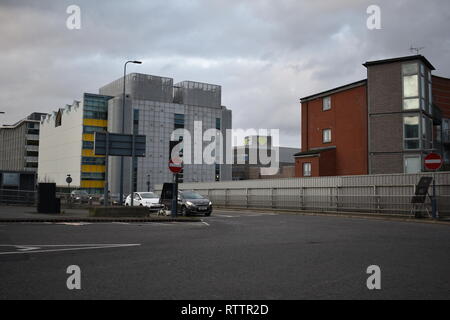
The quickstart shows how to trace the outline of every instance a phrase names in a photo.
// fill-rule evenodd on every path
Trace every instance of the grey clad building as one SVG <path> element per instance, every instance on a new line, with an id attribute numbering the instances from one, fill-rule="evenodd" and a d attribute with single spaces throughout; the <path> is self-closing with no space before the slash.
<path id="1" fill-rule="evenodd" d="M 103 95 L 112 96 L 108 103 L 108 132 L 122 133 L 122 119 L 124 123 L 124 132 L 128 134 L 133 133 L 147 136 L 147 142 L 146 157 L 136 159 L 132 169 L 135 176 L 133 189 L 138 191 L 147 190 L 149 184 L 151 189 L 158 184 L 171 181 L 172 175 L 168 169 L 169 153 L 169 143 L 172 133 L 176 129 L 187 129 L 191 135 L 191 145 L 194 146 L 194 123 L 202 122 L 201 132 L 203 133 L 208 129 L 214 128 L 220 130 L 225 138 L 227 129 L 231 129 L 232 125 L 231 111 L 221 105 L 221 86 L 190 81 L 185 81 L 175 84 L 171 78 L 135 73 L 125 76 L 126 95 L 125 107 L 123 119 L 123 77 L 100 88 L 99 93 Z M 232 179 L 231 165 L 223 164 L 185 164 L 181 178 L 182 182 L 208 182 Z M 113 193 L 119 193 L 120 187 L 120 157 L 109 157 L 109 190 Z M 131 159 L 124 157 L 124 190 L 127 194 L 130 190 L 131 168 Z M 226 150 L 224 145 L 223 154 L 225 159 Z M 203 142 L 203 147 L 209 143 Z"/>
<path id="2" fill-rule="evenodd" d="M 39 132 L 41 116 L 47 115 L 43 113 L 32 113 L 27 117 L 12 125 L 3 125 L 0 129 L 0 170 L 5 171 L 27 171 L 36 172 L 38 165 Z"/>

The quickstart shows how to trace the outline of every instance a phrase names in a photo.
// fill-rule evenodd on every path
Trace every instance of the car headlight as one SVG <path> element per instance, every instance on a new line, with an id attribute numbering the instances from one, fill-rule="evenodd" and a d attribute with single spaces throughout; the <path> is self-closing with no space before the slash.
<path id="1" fill-rule="evenodd" d="M 212 202 L 210 200 L 209 202 L 209 206 L 212 206 Z"/>
<path id="2" fill-rule="evenodd" d="M 189 206 L 194 206 L 194 204 L 192 202 L 188 201 L 185 203 Z"/>

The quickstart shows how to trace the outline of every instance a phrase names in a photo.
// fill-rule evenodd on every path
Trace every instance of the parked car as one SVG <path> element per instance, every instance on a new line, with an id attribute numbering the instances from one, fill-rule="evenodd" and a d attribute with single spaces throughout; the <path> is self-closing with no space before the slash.
<path id="1" fill-rule="evenodd" d="M 203 214 L 206 216 L 210 216 L 213 210 L 212 206 L 212 202 L 207 198 L 194 191 L 183 191 L 178 191 L 178 208 L 177 210 L 181 215 L 186 216 L 190 214 Z"/>
<path id="2" fill-rule="evenodd" d="M 88 203 L 91 198 L 90 197 L 88 193 L 84 190 L 75 190 L 71 192 L 70 197 L 72 202 L 75 203 Z"/>
<path id="3" fill-rule="evenodd" d="M 108 194 L 109 202 L 113 205 L 121 205 L 120 200 L 120 194 Z M 101 195 L 99 199 L 100 205 L 103 205 L 104 203 L 104 195 Z M 123 197 L 124 200 L 126 198 L 124 194 Z"/>
<path id="4" fill-rule="evenodd" d="M 134 195 L 133 206 L 143 206 L 147 207 L 152 211 L 157 211 L 163 209 L 163 204 L 160 204 L 159 197 L 155 193 L 151 192 L 136 192 L 132 194 Z M 125 202 L 125 206 L 130 206 L 131 204 L 131 195 L 128 195 Z"/>

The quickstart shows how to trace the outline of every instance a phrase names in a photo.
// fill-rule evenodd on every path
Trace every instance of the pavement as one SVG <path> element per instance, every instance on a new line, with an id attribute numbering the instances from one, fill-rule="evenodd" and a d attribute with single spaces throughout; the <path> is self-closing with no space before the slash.
<path id="1" fill-rule="evenodd" d="M 122 223 L 118 222 L 104 223 L 0 223 L 0 299 L 312 299 L 450 299 L 450 230 L 448 225 L 415 223 L 345 217 L 289 215 L 274 212 L 215 210 L 211 217 L 201 218 L 201 222 L 183 223 Z M 366 283 L 368 278 L 367 267 L 377 265 L 381 270 L 381 290 L 368 290 Z M 66 268 L 73 265 L 79 266 L 81 273 L 81 290 L 69 290 L 66 285 L 69 275 Z"/>

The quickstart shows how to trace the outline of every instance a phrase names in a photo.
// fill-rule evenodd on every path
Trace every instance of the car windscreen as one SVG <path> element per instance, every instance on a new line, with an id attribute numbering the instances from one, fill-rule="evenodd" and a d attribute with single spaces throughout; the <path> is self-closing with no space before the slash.
<path id="1" fill-rule="evenodd" d="M 184 199 L 204 199 L 204 197 L 198 193 L 194 192 L 187 191 L 183 191 L 181 194 Z"/>
<path id="2" fill-rule="evenodd" d="M 140 193 L 141 198 L 146 199 L 158 198 L 158 197 L 155 193 L 151 192 L 148 192 L 144 193 Z"/>

